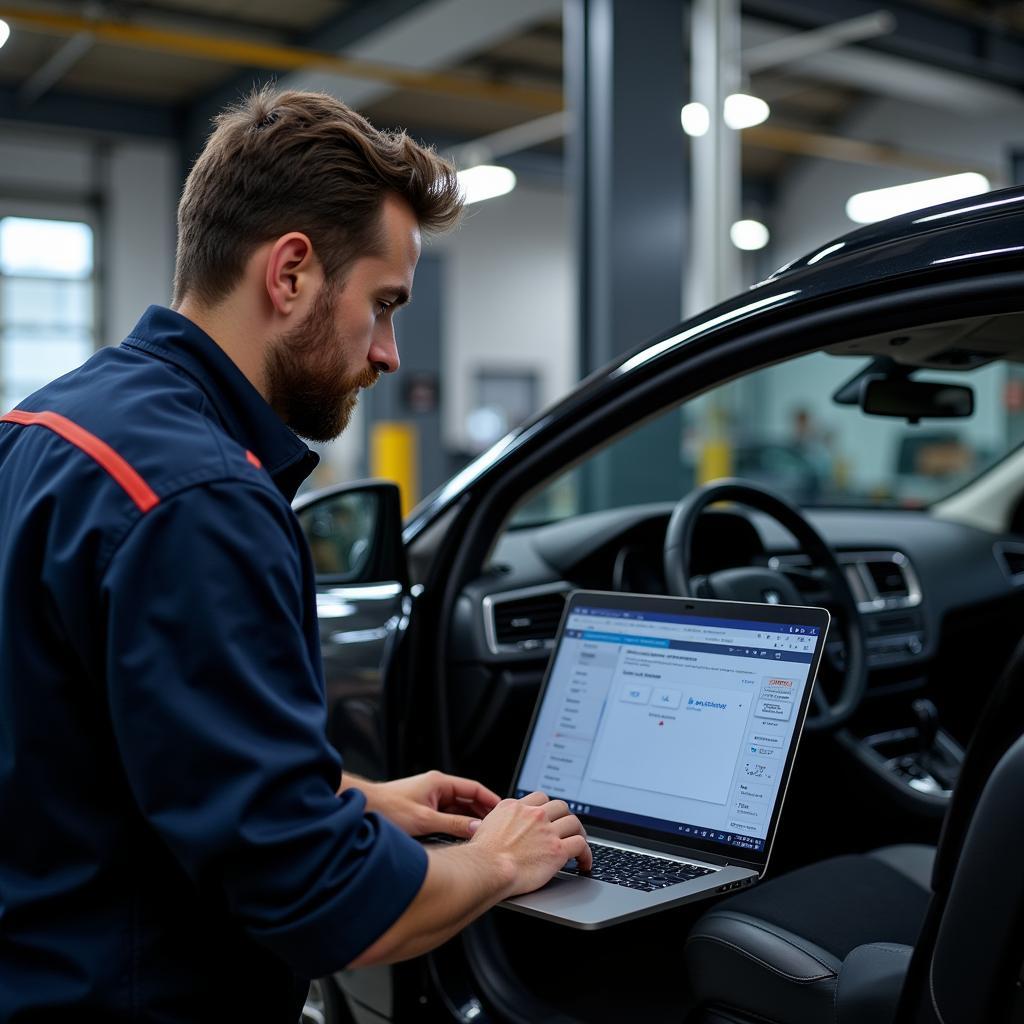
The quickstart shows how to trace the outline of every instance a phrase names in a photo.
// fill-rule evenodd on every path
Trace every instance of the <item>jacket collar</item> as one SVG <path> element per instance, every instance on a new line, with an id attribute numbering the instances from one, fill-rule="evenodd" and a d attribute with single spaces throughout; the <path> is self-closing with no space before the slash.
<path id="1" fill-rule="evenodd" d="M 151 305 L 121 346 L 146 352 L 178 367 L 191 377 L 210 401 L 224 429 L 238 442 L 258 457 L 288 501 L 293 499 L 299 486 L 318 464 L 319 458 L 289 429 L 218 344 L 205 332 L 183 315 L 162 306 Z"/>

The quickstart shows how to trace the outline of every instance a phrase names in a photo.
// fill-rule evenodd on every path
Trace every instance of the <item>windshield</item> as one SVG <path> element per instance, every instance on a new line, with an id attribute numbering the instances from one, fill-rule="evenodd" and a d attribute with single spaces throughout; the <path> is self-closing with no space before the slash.
<path id="1" fill-rule="evenodd" d="M 771 488 L 800 505 L 926 507 L 970 482 L 1024 440 L 1024 369 L 1000 359 L 971 370 L 950 372 L 927 369 L 914 372 L 913 380 L 970 386 L 974 395 L 974 412 L 968 417 L 927 419 L 913 425 L 904 418 L 868 415 L 856 404 L 840 404 L 834 397 L 842 387 L 873 364 L 870 358 L 817 352 L 753 372 L 671 410 L 616 441 L 542 489 L 517 511 L 512 525 L 550 521 L 585 512 L 656 501 L 676 501 L 696 485 L 732 475 Z"/>

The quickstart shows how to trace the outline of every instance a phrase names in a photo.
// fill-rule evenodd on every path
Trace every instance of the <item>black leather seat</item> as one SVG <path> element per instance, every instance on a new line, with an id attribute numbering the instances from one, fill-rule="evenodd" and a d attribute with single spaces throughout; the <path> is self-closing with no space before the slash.
<path id="1" fill-rule="evenodd" d="M 968 750 L 937 849 L 924 846 L 893 846 L 867 854 L 838 857 L 802 868 L 717 904 L 696 923 L 686 944 L 686 963 L 694 994 L 710 1020 L 771 1021 L 780 1024 L 993 1024 L 1003 1020 L 1024 1021 L 1024 998 L 1019 980 L 1024 951 L 1024 720 L 1024 646 L 1022 642 L 993 694 Z M 714 1015 L 714 1009 L 730 1011 L 727 1019 Z"/>
<path id="2" fill-rule="evenodd" d="M 858 947 L 880 942 L 899 947 L 904 968 L 924 922 L 931 896 L 930 877 L 936 848 L 916 845 L 885 848 L 874 853 L 833 858 L 790 873 L 720 903 L 700 919 L 687 940 L 686 957 L 694 993 L 701 1002 L 722 1005 L 786 1024 L 814 1024 L 833 1020 L 837 984 L 844 960 Z"/>

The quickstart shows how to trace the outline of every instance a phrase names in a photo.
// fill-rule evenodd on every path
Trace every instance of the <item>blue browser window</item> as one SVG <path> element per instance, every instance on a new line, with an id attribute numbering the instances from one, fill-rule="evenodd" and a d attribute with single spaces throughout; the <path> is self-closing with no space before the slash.
<path id="1" fill-rule="evenodd" d="M 582 604 L 570 611 L 515 789 L 519 796 L 540 789 L 590 816 L 722 843 L 754 851 L 763 851 L 819 639 L 819 627 L 631 611 Z"/>

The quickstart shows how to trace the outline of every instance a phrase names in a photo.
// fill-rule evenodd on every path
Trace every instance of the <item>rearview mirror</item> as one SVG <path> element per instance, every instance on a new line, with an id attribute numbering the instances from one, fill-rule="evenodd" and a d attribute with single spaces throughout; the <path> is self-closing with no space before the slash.
<path id="1" fill-rule="evenodd" d="M 299 497 L 293 505 L 312 555 L 317 581 L 335 583 L 407 582 L 406 560 L 401 533 L 400 495 L 396 485 L 383 481 L 362 481 Z"/>
<path id="2" fill-rule="evenodd" d="M 926 418 L 960 418 L 972 416 L 974 409 L 974 391 L 968 386 L 910 380 L 906 377 L 885 376 L 881 377 L 869 377 L 862 381 L 859 405 L 865 414 L 906 418 L 911 424 Z"/>

